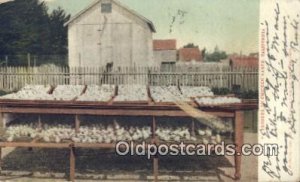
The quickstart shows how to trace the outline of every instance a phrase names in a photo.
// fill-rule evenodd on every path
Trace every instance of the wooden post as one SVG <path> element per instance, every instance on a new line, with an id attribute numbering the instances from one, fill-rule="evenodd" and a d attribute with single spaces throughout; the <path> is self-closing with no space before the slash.
<path id="1" fill-rule="evenodd" d="M 31 65 L 31 59 L 30 61 L 31 57 L 29 52 L 27 55 L 28 67 L 32 66 Z"/>
<path id="2" fill-rule="evenodd" d="M 72 145 L 70 148 L 70 181 L 74 182 L 75 180 L 75 149 Z"/>
<path id="3" fill-rule="evenodd" d="M 194 119 L 192 119 L 191 126 L 191 135 L 195 137 L 196 136 L 195 131 L 195 123 Z"/>
<path id="4" fill-rule="evenodd" d="M 7 68 L 8 65 L 8 56 L 6 54 L 5 59 L 5 64 Z"/>
<path id="5" fill-rule="evenodd" d="M 156 131 L 157 125 L 155 116 L 153 116 L 152 123 L 152 135 L 153 143 L 156 144 L 157 144 L 158 140 L 157 142 Z"/>
<path id="6" fill-rule="evenodd" d="M 242 70 L 241 79 L 241 91 L 244 91 L 245 89 L 245 83 L 246 85 L 245 80 L 245 70 Z"/>
<path id="7" fill-rule="evenodd" d="M 157 182 L 158 180 L 158 157 L 157 155 L 153 157 L 153 171 L 154 181 Z M 156 144 L 157 144 L 158 140 L 157 142 L 156 132 L 155 134 L 156 128 L 156 119 L 153 115 L 152 125 L 152 129 L 153 143 Z"/>
<path id="8" fill-rule="evenodd" d="M 78 115 L 75 115 L 75 131 L 77 134 L 80 130 L 80 120 Z"/>
<path id="9" fill-rule="evenodd" d="M 3 113 L 0 113 L 0 131 L 2 136 L 2 132 L 4 129 L 4 122 Z M 2 147 L 0 147 L 0 175 L 2 171 Z"/>
<path id="10" fill-rule="evenodd" d="M 2 147 L 0 147 L 0 175 L 2 172 Z"/>
<path id="11" fill-rule="evenodd" d="M 235 141 L 236 147 L 235 164 L 235 174 L 234 176 L 237 180 L 241 178 L 241 163 L 242 157 L 241 159 L 242 153 L 242 147 L 244 140 L 244 129 L 243 131 L 244 125 L 244 112 L 242 111 L 236 111 L 235 114 L 235 120 L 234 124 L 235 128 Z"/>
<path id="12" fill-rule="evenodd" d="M 41 130 L 42 130 L 42 124 L 41 115 L 39 113 L 38 118 L 38 129 Z"/>
<path id="13" fill-rule="evenodd" d="M 154 177 L 154 182 L 158 182 L 158 156 L 156 156 L 158 155 L 154 156 L 153 163 L 153 167 L 154 175 L 153 173 Z"/>
<path id="14" fill-rule="evenodd" d="M 36 67 L 36 57 L 38 56 L 34 56 L 34 67 Z"/>

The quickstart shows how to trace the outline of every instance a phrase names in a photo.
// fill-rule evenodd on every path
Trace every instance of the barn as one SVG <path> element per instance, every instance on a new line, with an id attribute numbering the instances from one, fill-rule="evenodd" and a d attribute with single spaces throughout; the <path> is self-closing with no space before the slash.
<path id="1" fill-rule="evenodd" d="M 153 66 L 155 65 L 153 53 L 153 41 L 152 34 L 156 32 L 154 24 L 149 20 L 115 0 L 97 0 L 69 20 L 64 26 L 68 26 L 69 67 L 96 67 L 109 66 L 115 68 L 127 66 Z"/>

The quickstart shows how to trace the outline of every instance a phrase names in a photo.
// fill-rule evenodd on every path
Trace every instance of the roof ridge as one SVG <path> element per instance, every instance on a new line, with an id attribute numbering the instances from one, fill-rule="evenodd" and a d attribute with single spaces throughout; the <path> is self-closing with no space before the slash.
<path id="1" fill-rule="evenodd" d="M 137 12 L 136 11 L 131 9 L 117 0 L 110 0 L 114 3 L 128 11 L 142 20 L 148 24 L 150 29 L 154 32 L 156 32 L 155 26 L 154 26 L 153 22 L 141 15 Z M 64 26 L 68 26 L 69 24 L 79 17 L 91 8 L 95 6 L 97 4 L 103 0 L 96 0 L 93 2 L 85 8 L 77 13 L 76 15 L 72 16 L 70 20 L 65 23 Z"/>

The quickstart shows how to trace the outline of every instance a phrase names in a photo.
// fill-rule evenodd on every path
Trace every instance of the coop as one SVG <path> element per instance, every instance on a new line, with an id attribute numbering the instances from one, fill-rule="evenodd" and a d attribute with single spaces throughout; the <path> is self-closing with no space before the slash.
<path id="1" fill-rule="evenodd" d="M 34 148 L 50 148 L 69 149 L 70 171 L 70 180 L 75 181 L 75 161 L 77 156 L 74 152 L 76 148 L 110 149 L 114 149 L 117 141 L 131 141 L 138 143 L 143 141 L 154 144 L 168 144 L 184 142 L 199 144 L 217 144 L 223 142 L 233 142 L 237 144 L 236 150 L 240 152 L 243 141 L 243 111 L 257 109 L 257 100 L 242 100 L 233 95 L 215 96 L 209 87 L 160 86 L 134 85 L 28 85 L 17 92 L 6 95 L 0 98 L 0 117 L 3 130 L 0 143 L 0 148 L 7 147 Z M 153 164 L 153 174 L 155 181 L 158 181 L 159 168 L 157 155 L 152 158 Z M 236 156 L 235 177 L 240 178 L 241 156 Z"/>

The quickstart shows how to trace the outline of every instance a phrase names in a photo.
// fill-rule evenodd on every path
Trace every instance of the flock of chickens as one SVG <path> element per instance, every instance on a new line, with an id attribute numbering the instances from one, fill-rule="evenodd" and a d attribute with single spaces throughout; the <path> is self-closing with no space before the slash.
<path id="1" fill-rule="evenodd" d="M 154 87 L 150 87 L 150 92 L 152 99 L 153 97 L 154 102 L 169 102 L 184 101 L 189 102 L 190 100 L 190 98 L 184 96 L 176 86 L 152 86 Z"/>
<path id="2" fill-rule="evenodd" d="M 71 85 L 73 86 L 67 85 L 58 85 L 54 90 L 52 94 L 53 100 L 66 100 L 66 101 L 74 99 L 77 96 L 81 95 L 85 87 L 84 85 Z"/>
<path id="3" fill-rule="evenodd" d="M 147 140 L 152 138 L 152 133 L 151 128 L 146 126 L 142 127 L 133 126 L 129 127 L 121 126 L 117 123 L 111 125 L 95 124 L 81 126 L 76 133 L 74 126 L 58 123 L 54 125 L 46 125 L 40 126 L 36 123 L 21 123 L 9 126 L 6 131 L 6 137 L 7 141 L 14 141 L 20 138 L 39 138 L 46 142 L 54 142 L 59 143 L 65 140 L 71 140 L 80 143 L 113 143 L 122 140 L 134 141 Z M 107 102 L 113 98 L 115 102 L 130 101 L 148 101 L 148 89 L 146 85 L 120 85 L 117 87 L 114 85 L 91 85 L 87 86 L 81 85 L 57 85 L 54 90 L 51 85 L 27 85 L 19 91 L 2 97 L 0 99 L 33 100 L 61 100 L 68 101 L 72 100 L 83 101 L 99 101 Z M 210 88 L 206 87 L 170 86 L 150 86 L 149 91 L 152 99 L 156 102 L 171 102 L 182 101 L 189 102 L 193 97 L 198 104 L 209 105 L 240 103 L 240 99 L 233 97 L 229 97 L 223 96 L 213 97 L 214 95 Z M 185 127 L 158 127 L 155 133 L 158 138 L 163 141 L 173 141 L 177 142 L 184 141 L 201 141 L 204 143 L 217 143 L 221 142 L 221 136 L 208 128 L 200 129 L 195 132 L 191 132 L 189 128 Z M 117 89 L 117 95 L 115 95 Z M 50 94 L 51 89 L 52 93 Z"/>
<path id="4" fill-rule="evenodd" d="M 25 138 L 34 139 L 38 138 L 46 142 L 60 143 L 66 141 L 72 141 L 78 143 L 104 143 L 108 144 L 115 143 L 118 141 L 146 141 L 152 139 L 152 131 L 151 127 L 147 126 L 140 127 L 128 126 L 122 126 L 115 121 L 114 124 L 108 125 L 99 124 L 85 125 L 81 126 L 76 133 L 74 126 L 66 124 L 55 124 L 49 125 L 45 124 L 41 127 L 36 123 L 29 122 L 25 123 L 14 124 L 8 127 L 5 135 L 8 142 L 16 141 L 21 140 Z M 195 135 L 188 127 L 158 127 L 155 132 L 156 136 L 162 141 L 168 142 L 172 141 L 175 142 L 188 141 L 201 142 L 205 144 L 211 143 L 214 144 L 221 142 L 221 136 L 218 134 L 213 134 L 212 130 L 208 128 L 198 129 Z"/>
<path id="5" fill-rule="evenodd" d="M 118 85 L 118 92 L 116 96 L 115 95 L 116 85 L 91 85 L 87 86 L 81 85 L 60 85 L 56 86 L 52 94 L 49 93 L 52 87 L 49 85 L 44 86 L 42 85 L 27 85 L 19 91 L 15 93 L 9 94 L 0 98 L 1 99 L 31 100 L 57 100 L 68 101 L 72 100 L 83 101 L 98 101 L 107 102 L 115 96 L 114 101 L 118 102 L 129 101 L 148 101 L 148 90 L 146 85 Z M 191 101 L 191 98 L 195 98 L 195 100 L 198 104 L 209 105 L 231 104 L 236 103 L 241 103 L 241 100 L 239 98 L 223 96 L 213 97 L 214 95 L 210 88 L 206 87 L 195 87 L 181 86 L 180 88 L 176 86 L 150 86 L 149 89 L 151 98 L 157 103 L 162 102 L 171 102 L 182 101 L 187 102 Z"/>
<path id="6" fill-rule="evenodd" d="M 53 97 L 49 94 L 47 93 L 50 91 L 51 87 L 50 85 L 27 85 L 24 87 L 19 91 L 18 92 L 2 96 L 1 99 L 6 99 L 23 100 L 52 100 Z"/>
<path id="7" fill-rule="evenodd" d="M 243 102 L 241 100 L 241 99 L 234 97 L 220 96 L 218 97 L 204 97 L 196 98 L 195 100 L 198 104 L 203 105 L 213 105 L 230 104 L 235 104 Z"/>
<path id="8" fill-rule="evenodd" d="M 108 102 L 115 94 L 115 85 L 100 85 L 102 86 L 96 85 L 89 85 L 86 90 L 85 93 L 79 96 L 78 96 L 77 100 L 79 101 L 83 101 Z"/>
<path id="9" fill-rule="evenodd" d="M 120 102 L 125 101 L 143 101 L 147 102 L 148 101 L 148 97 L 147 86 L 145 85 L 119 85 L 118 88 L 118 94 L 115 98 L 114 101 Z"/>

